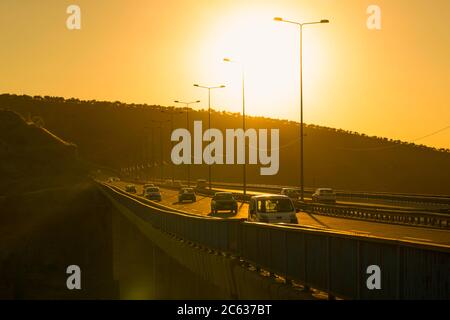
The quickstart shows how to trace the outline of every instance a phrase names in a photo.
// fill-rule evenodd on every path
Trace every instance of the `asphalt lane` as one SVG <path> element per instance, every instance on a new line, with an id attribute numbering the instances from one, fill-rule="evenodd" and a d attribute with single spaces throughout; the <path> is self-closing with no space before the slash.
<path id="1" fill-rule="evenodd" d="M 303 212 L 299 212 L 297 216 L 300 225 L 304 226 L 329 230 L 338 230 L 366 236 L 373 236 L 417 242 L 450 245 L 450 231 L 444 230 L 421 227 L 397 225 L 385 223 L 370 222 L 361 220 L 331 217 Z M 175 209 L 206 216 L 212 216 L 224 218 L 242 218 L 246 219 L 248 215 L 248 205 L 245 203 L 238 203 L 239 210 L 237 214 L 232 214 L 225 211 L 220 212 L 216 215 L 212 215 L 210 211 L 210 206 L 211 198 L 206 196 L 198 195 L 195 203 L 186 202 L 178 203 L 178 191 L 169 189 L 161 188 L 162 198 L 161 204 Z M 124 189 L 128 182 L 115 182 L 114 185 Z M 137 189 L 137 195 L 143 195 L 142 185 L 135 184 Z"/>
<path id="2" fill-rule="evenodd" d="M 353 201 L 347 200 L 338 199 L 336 204 L 341 205 L 349 205 L 356 206 L 354 205 L 365 207 L 370 207 L 377 206 L 377 207 L 389 209 L 389 208 L 409 210 L 412 209 L 418 209 L 418 207 L 411 204 L 404 204 L 386 203 L 386 201 L 376 200 L 369 200 L 367 199 L 358 201 L 354 200 Z M 238 193 L 242 193 L 242 190 L 238 189 L 226 188 L 214 188 L 215 190 L 233 192 Z M 247 190 L 247 194 L 251 195 L 262 194 L 265 192 L 257 191 Z M 312 200 L 311 197 L 306 197 L 303 199 L 310 201 Z"/>

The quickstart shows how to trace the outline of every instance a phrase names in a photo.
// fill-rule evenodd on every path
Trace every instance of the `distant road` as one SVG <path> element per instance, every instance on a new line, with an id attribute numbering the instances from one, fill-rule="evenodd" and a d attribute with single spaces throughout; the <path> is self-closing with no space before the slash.
<path id="1" fill-rule="evenodd" d="M 297 214 L 299 225 L 315 228 L 344 231 L 362 235 L 383 237 L 409 241 L 450 245 L 450 231 L 419 227 L 398 225 L 332 217 L 301 212 Z M 241 218 L 246 219 L 248 215 L 248 204 L 239 203 L 239 209 L 236 215 L 225 212 L 212 215 L 210 211 L 210 204 L 211 198 L 205 196 L 197 195 L 197 202 L 193 203 L 186 202 L 182 203 L 178 203 L 178 192 L 173 190 L 161 188 L 162 194 L 162 199 L 161 204 L 176 209 L 200 215 L 227 218 Z M 128 182 L 116 182 L 112 184 L 124 190 Z M 142 185 L 135 184 L 137 188 L 137 195 L 142 195 L 143 192 Z"/>
<path id="2" fill-rule="evenodd" d="M 365 207 L 365 206 L 370 207 L 376 206 L 382 208 L 390 208 L 410 210 L 413 209 L 418 209 L 419 206 L 408 203 L 408 205 L 402 204 L 393 204 L 384 202 L 380 200 L 370 200 L 368 199 L 360 200 L 355 199 L 352 201 L 337 200 L 336 204 L 345 205 L 355 205 Z M 216 190 L 232 192 L 237 192 L 242 193 L 242 189 L 238 189 L 224 188 L 212 187 Z M 255 194 L 259 194 L 264 193 L 261 191 L 247 190 L 247 194 L 251 195 Z M 305 197 L 305 200 L 313 200 L 309 197 Z"/>

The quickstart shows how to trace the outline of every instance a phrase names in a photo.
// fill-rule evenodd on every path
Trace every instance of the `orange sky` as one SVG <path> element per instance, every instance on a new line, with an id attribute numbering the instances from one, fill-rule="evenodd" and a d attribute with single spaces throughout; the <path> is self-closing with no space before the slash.
<path id="1" fill-rule="evenodd" d="M 246 77 L 247 113 L 256 115 L 297 120 L 299 116 L 298 79 L 298 31 L 295 26 L 272 21 L 274 16 L 301 21 L 331 19 L 330 24 L 307 27 L 304 34 L 304 116 L 306 122 L 440 147 L 450 148 L 450 129 L 420 140 L 415 140 L 450 125 L 450 33 L 447 25 L 450 20 L 450 0 L 341 0 L 160 0 L 83 0 L 73 1 L 51 0 L 1 0 L 0 5 L 0 38 L 2 42 L 0 53 L 0 93 L 19 93 L 166 105 L 172 105 L 174 99 L 203 100 L 198 108 L 206 108 L 207 92 L 193 87 L 193 82 L 208 85 L 225 84 L 228 88 L 214 91 L 213 103 L 216 108 L 239 112 L 241 108 L 240 66 L 221 62 L 227 55 L 245 63 Z M 66 27 L 66 7 L 74 3 L 81 7 L 82 30 L 69 32 Z M 380 5 L 382 12 L 382 31 L 368 30 L 366 8 L 371 4 Z"/>

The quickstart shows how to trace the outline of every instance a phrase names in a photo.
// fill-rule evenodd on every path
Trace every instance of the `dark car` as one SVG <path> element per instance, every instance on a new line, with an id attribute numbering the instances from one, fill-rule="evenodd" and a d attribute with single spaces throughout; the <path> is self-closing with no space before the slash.
<path id="1" fill-rule="evenodd" d="M 151 187 L 155 187 L 155 185 L 151 183 L 148 183 L 144 184 L 142 189 L 143 191 L 142 195 L 145 196 L 146 189 L 150 188 Z"/>
<path id="2" fill-rule="evenodd" d="M 159 188 L 157 187 L 149 187 L 145 189 L 144 193 L 144 197 L 149 200 L 152 200 L 161 201 L 162 199 L 161 193 Z"/>
<path id="3" fill-rule="evenodd" d="M 193 188 L 189 188 L 185 187 L 187 188 L 181 188 L 178 195 L 178 202 L 189 201 L 195 202 L 196 200 L 196 195 Z"/>
<path id="4" fill-rule="evenodd" d="M 231 212 L 237 213 L 237 211 L 238 207 L 237 202 L 234 198 L 232 193 L 228 192 L 217 192 L 219 193 L 215 193 L 214 197 L 212 198 L 211 205 L 211 212 L 216 214 L 218 211 L 223 210 L 228 210 Z"/>

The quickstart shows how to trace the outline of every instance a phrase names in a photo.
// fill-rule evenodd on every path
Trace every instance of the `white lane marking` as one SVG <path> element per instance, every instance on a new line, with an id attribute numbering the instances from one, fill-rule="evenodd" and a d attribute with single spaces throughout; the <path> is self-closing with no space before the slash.
<path id="1" fill-rule="evenodd" d="M 404 237 L 402 238 L 407 239 L 419 241 L 429 242 L 433 242 L 432 240 L 419 238 L 411 237 Z"/>
<path id="2" fill-rule="evenodd" d="M 349 232 L 360 233 L 367 234 L 371 234 L 371 232 L 358 230 L 349 230 Z"/>
<path id="3" fill-rule="evenodd" d="M 334 230 L 332 229 L 324 226 L 318 225 L 314 225 L 299 223 L 298 226 L 301 227 L 306 227 L 311 228 L 325 230 L 329 230 L 327 229 Z"/>

